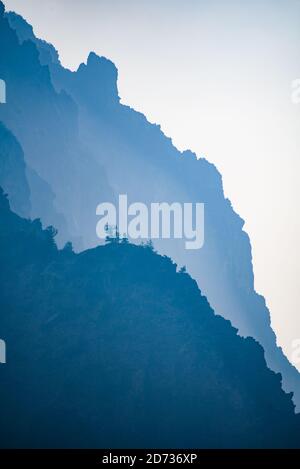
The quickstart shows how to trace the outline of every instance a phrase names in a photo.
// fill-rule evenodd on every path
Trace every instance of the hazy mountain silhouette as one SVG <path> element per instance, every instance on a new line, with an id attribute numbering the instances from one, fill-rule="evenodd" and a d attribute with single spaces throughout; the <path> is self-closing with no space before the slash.
<path id="1" fill-rule="evenodd" d="M 59 226 L 59 239 L 60 244 L 71 237 L 78 249 L 96 243 L 95 222 L 95 207 L 102 198 L 109 200 L 113 197 L 105 176 L 104 171 L 92 157 L 78 136 L 78 116 L 77 107 L 71 98 L 65 92 L 57 93 L 51 82 L 48 66 L 40 66 L 39 53 L 34 43 L 30 41 L 20 42 L 14 30 L 10 27 L 6 18 L 1 14 L 0 21 L 0 76 L 7 82 L 7 104 L 0 107 L 0 119 L 15 136 L 22 146 L 26 163 L 47 183 L 55 197 L 54 202 L 56 211 L 62 213 L 66 221 L 66 231 Z M 45 215 L 49 220 L 51 216 L 45 206 Z M 31 194 L 33 204 L 36 190 Z M 81 234 L 81 227 L 85 227 L 85 232 Z"/>
<path id="2" fill-rule="evenodd" d="M 19 144 L 13 135 L 12 135 L 0 121 L 0 184 L 5 191 L 9 194 L 11 208 L 20 215 L 26 217 L 30 217 L 31 212 L 30 193 L 29 187 L 26 175 L 26 169 L 23 152 Z"/>
<path id="3" fill-rule="evenodd" d="M 40 221 L 24 220 L 10 211 L 8 201 L 0 189 L 0 217 L 4 224 L 0 234 L 0 329 L 7 342 L 9 353 L 8 363 L 1 368 L 1 381 L 6 384 L 0 386 L 1 416 L 0 447 L 6 447 L 218 447 L 300 447 L 300 417 L 295 415 L 291 396 L 282 392 L 280 378 L 266 367 L 262 347 L 251 338 L 242 339 L 229 322 L 214 313 L 189 274 L 176 272 L 176 265 L 168 258 L 157 255 L 149 246 L 139 247 L 123 241 L 115 242 L 77 254 L 69 247 L 59 251 L 54 241 L 55 229 L 42 230 Z"/>
<path id="4" fill-rule="evenodd" d="M 59 230 L 62 243 L 71 238 L 77 248 L 95 245 L 96 206 L 99 202 L 112 200 L 120 193 L 127 193 L 130 202 L 205 202 L 205 246 L 197 252 L 185 250 L 183 242 L 166 240 L 155 242 L 156 250 L 169 256 L 180 265 L 186 265 L 188 272 L 195 278 L 214 310 L 232 322 L 242 336 L 253 336 L 264 346 L 267 363 L 271 369 L 282 373 L 284 390 L 293 391 L 295 401 L 300 407 L 300 375 L 276 345 L 276 337 L 270 326 L 270 316 L 263 297 L 255 293 L 250 241 L 243 229 L 244 222 L 234 211 L 229 200 L 224 197 L 221 176 L 213 165 L 189 151 L 181 153 L 172 145 L 172 141 L 163 134 L 159 126 L 150 124 L 143 115 L 120 103 L 117 87 L 117 70 L 113 63 L 91 52 L 86 64 L 81 64 L 76 73 L 62 68 L 53 46 L 35 38 L 31 27 L 19 16 L 11 13 L 1 20 L 1 44 L 7 43 L 0 57 L 0 76 L 6 79 L 11 90 L 8 104 L 0 109 L 0 116 L 7 127 L 13 131 L 23 147 L 26 161 L 50 186 L 55 196 L 56 208 L 66 217 L 68 230 Z"/>
<path id="5" fill-rule="evenodd" d="M 43 225 L 46 226 L 54 222 L 63 232 L 67 233 L 66 223 L 63 216 L 55 211 L 54 204 L 55 197 L 48 184 L 39 177 L 37 173 L 25 164 L 23 151 L 19 143 L 11 132 L 0 122 L 0 183 L 4 190 L 9 194 L 9 198 L 12 209 L 18 214 L 27 218 L 42 218 Z"/>

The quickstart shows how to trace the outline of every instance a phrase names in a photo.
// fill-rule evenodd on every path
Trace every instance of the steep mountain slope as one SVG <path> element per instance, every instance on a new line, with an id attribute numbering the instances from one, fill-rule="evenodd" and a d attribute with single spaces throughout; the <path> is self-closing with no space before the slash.
<path id="1" fill-rule="evenodd" d="M 0 184 L 9 195 L 11 208 L 20 215 L 25 217 L 29 217 L 31 212 L 30 193 L 28 182 L 26 175 L 26 169 L 23 152 L 19 144 L 13 135 L 12 135 L 0 121 Z"/>
<path id="2" fill-rule="evenodd" d="M 76 254 L 69 247 L 58 251 L 54 241 L 52 229 L 42 230 L 40 222 L 23 220 L 9 210 L 9 203 L 0 190 L 0 215 L 2 228 L 0 234 L 0 331 L 7 344 L 8 363 L 0 368 L 1 427 L 0 432 L 0 447 L 276 447 L 299 447 L 300 416 L 295 416 L 291 397 L 282 392 L 280 378 L 266 367 L 262 348 L 252 339 L 239 337 L 228 321 L 215 315 L 193 280 L 185 273 L 177 273 L 175 264 L 168 258 L 159 256 L 148 246 L 138 247 L 123 241 Z"/>
<path id="3" fill-rule="evenodd" d="M 34 37 L 31 27 L 18 15 L 8 14 L 2 21 L 2 35 L 13 54 L 3 53 L 0 71 L 19 98 L 0 111 L 7 126 L 13 130 L 25 150 L 25 159 L 47 182 L 55 194 L 57 207 L 68 221 L 68 231 L 59 229 L 60 235 L 64 242 L 70 238 L 78 248 L 85 246 L 90 247 L 96 245 L 95 228 L 96 224 L 95 209 L 100 201 L 115 201 L 119 193 L 127 193 L 130 202 L 205 202 L 205 245 L 198 252 L 185 250 L 182 240 L 155 240 L 155 247 L 161 253 L 169 256 L 180 265 L 186 265 L 188 272 L 195 278 L 214 310 L 232 322 L 242 336 L 253 336 L 264 346 L 267 363 L 271 369 L 282 373 L 284 389 L 294 392 L 295 401 L 300 409 L 300 375 L 288 361 L 276 344 L 276 337 L 270 326 L 270 316 L 263 297 L 255 293 L 250 241 L 243 229 L 244 222 L 234 211 L 230 202 L 224 196 L 221 177 L 216 168 L 204 159 L 199 159 L 191 152 L 180 153 L 165 136 L 157 125 L 151 125 L 142 114 L 120 104 L 117 87 L 117 68 L 108 60 L 91 53 L 86 64 L 81 64 L 77 72 L 73 73 L 61 66 L 56 52 L 52 46 Z M 40 110 L 41 102 L 47 110 L 44 114 Z M 13 30 L 17 31 L 20 46 Z M 18 112 L 19 106 L 23 113 L 21 117 Z M 82 147 L 84 141 L 84 152 L 77 150 Z"/>
<path id="4" fill-rule="evenodd" d="M 78 118 L 77 107 L 70 97 L 64 92 L 58 94 L 53 88 L 48 67 L 40 65 L 38 49 L 31 41 L 25 41 L 21 45 L 14 30 L 10 27 L 6 18 L 0 13 L 0 75 L 7 85 L 7 104 L 0 107 L 0 119 L 4 124 L 15 136 L 22 146 L 26 163 L 47 183 L 50 189 L 55 196 L 54 202 L 56 211 L 63 214 L 66 221 L 66 229 L 59 226 L 59 245 L 71 238 L 78 249 L 96 242 L 95 225 L 95 207 L 103 197 L 108 200 L 112 198 L 112 192 L 106 180 L 105 173 L 99 164 L 94 160 L 80 140 L 78 134 Z M 90 235 L 83 238 L 80 227 L 86 227 L 86 232 Z M 47 219 L 51 218 L 46 206 L 44 215 Z M 32 200 L 33 204 L 40 202 L 37 194 L 38 199 Z M 36 195 L 36 191 L 33 191 L 32 198 Z"/>
<path id="5" fill-rule="evenodd" d="M 46 226 L 54 222 L 63 232 L 67 233 L 66 222 L 61 214 L 57 213 L 54 207 L 54 201 L 55 197 L 48 184 L 40 178 L 36 172 L 27 165 L 25 163 L 23 150 L 19 143 L 13 134 L 0 122 L 0 183 L 4 190 L 9 194 L 9 198 L 12 209 L 18 214 L 27 218 L 42 218 L 43 225 Z"/>

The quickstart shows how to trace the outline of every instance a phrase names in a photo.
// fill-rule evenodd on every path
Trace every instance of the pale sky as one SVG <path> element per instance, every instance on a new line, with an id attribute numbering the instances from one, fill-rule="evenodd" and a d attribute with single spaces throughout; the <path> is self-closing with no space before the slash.
<path id="1" fill-rule="evenodd" d="M 235 209 L 246 222 L 245 229 L 250 236 L 252 245 L 256 290 L 264 296 L 271 312 L 272 326 L 287 356 L 292 359 L 292 342 L 300 338 L 300 227 L 298 201 L 300 194 L 300 104 L 293 104 L 291 97 L 293 80 L 300 78 L 300 0 L 18 0 L 4 0 L 6 7 L 23 15 L 33 26 L 36 35 L 54 44 L 64 66 L 75 70 L 85 60 L 91 50 L 112 60 L 119 69 L 119 92 L 122 102 L 144 113 L 151 122 L 159 123 L 166 134 L 180 150 L 190 149 L 214 163 L 222 174 L 226 196 L 230 198 Z"/>

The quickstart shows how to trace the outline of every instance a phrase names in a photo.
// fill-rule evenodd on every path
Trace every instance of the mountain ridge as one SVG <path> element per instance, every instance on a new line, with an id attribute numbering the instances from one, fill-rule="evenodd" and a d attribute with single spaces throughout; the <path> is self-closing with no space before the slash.
<path id="1" fill-rule="evenodd" d="M 180 272 L 170 258 L 156 254 L 150 245 L 136 246 L 123 239 L 76 254 L 70 246 L 59 250 L 54 242 L 56 231 L 52 228 L 43 230 L 40 222 L 22 219 L 10 210 L 8 200 L 0 187 L 0 217 L 4 222 L 0 235 L 0 302 L 3 311 L 0 317 L 0 329 L 9 349 L 8 360 L 0 372 L 6 386 L 0 386 L 1 412 L 0 446 L 7 448 L 121 448 L 294 448 L 299 447 L 300 416 L 295 415 L 291 396 L 281 390 L 281 376 L 267 369 L 263 349 L 253 338 L 241 338 L 228 321 L 215 314 L 195 281 L 186 273 Z M 13 285 L 14 297 L 10 294 Z"/>
<path id="2" fill-rule="evenodd" d="M 22 18 L 10 13 L 4 16 L 18 35 L 20 43 L 26 38 L 35 47 L 42 65 L 48 68 L 51 81 L 57 93 L 65 93 L 75 110 L 71 117 L 78 123 L 79 142 L 84 142 L 90 161 L 96 162 L 93 173 L 102 175 L 104 190 L 94 190 L 93 198 L 84 194 L 86 201 L 84 205 L 78 200 L 65 203 L 65 181 L 58 177 L 54 185 L 43 165 L 47 163 L 48 153 L 36 160 L 43 170 L 43 174 L 57 197 L 56 187 L 60 190 L 59 208 L 68 219 L 71 230 L 60 232 L 64 242 L 71 238 L 70 232 L 83 239 L 83 243 L 78 243 L 79 249 L 94 246 L 97 242 L 93 231 L 96 223 L 94 212 L 97 203 L 102 200 L 113 201 L 118 193 L 127 193 L 132 201 L 140 200 L 145 203 L 176 200 L 187 202 L 203 201 L 206 205 L 206 245 L 197 255 L 185 252 L 180 244 L 157 242 L 154 247 L 161 253 L 168 255 L 179 265 L 186 265 L 189 273 L 195 278 L 215 311 L 231 321 L 241 335 L 255 337 L 264 347 L 269 368 L 282 373 L 284 390 L 294 391 L 294 399 L 298 406 L 300 402 L 300 374 L 288 361 L 276 344 L 276 337 L 271 328 L 269 312 L 263 297 L 255 292 L 250 239 L 243 229 L 244 221 L 233 209 L 230 201 L 224 197 L 221 175 L 213 165 L 204 159 L 199 159 L 190 151 L 180 152 L 172 145 L 172 141 L 162 133 L 158 124 L 149 124 L 144 114 L 135 112 L 132 108 L 120 104 L 117 90 L 115 68 L 109 73 L 103 73 L 103 67 L 111 67 L 112 62 L 100 59 L 101 66 L 99 71 L 99 60 L 92 54 L 86 65 L 79 66 L 77 72 L 71 72 L 61 66 L 55 52 L 44 53 L 51 47 L 32 36 L 33 32 L 24 26 Z M 90 173 L 86 175 L 87 184 L 82 176 L 76 176 L 77 185 L 88 188 L 88 192 L 99 185 L 95 179 L 91 182 Z M 44 116 L 38 116 L 36 124 L 43 132 L 48 123 Z M 10 128 L 16 126 L 14 113 L 9 119 L 4 115 L 4 123 Z M 24 154 L 32 160 L 31 152 L 36 151 L 28 141 Z M 89 209 L 89 218 L 82 217 L 83 207 Z M 42 94 L 34 97 L 38 101 L 45 98 Z M 57 136 L 58 130 L 54 125 L 52 135 Z M 18 135 L 18 139 L 22 142 L 27 136 Z M 107 83 L 108 78 L 113 80 L 112 84 Z M 55 174 L 60 172 L 55 166 Z M 67 171 L 66 179 L 71 178 Z M 31 132 L 28 125 L 27 134 Z M 81 154 L 79 160 L 84 161 Z"/>

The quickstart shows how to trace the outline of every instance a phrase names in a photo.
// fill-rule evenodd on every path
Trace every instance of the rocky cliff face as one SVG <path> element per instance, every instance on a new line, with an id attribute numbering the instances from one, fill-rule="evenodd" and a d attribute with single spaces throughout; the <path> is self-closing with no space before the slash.
<path id="1" fill-rule="evenodd" d="M 112 192 L 107 182 L 104 170 L 91 156 L 85 144 L 80 141 L 78 133 L 78 115 L 77 106 L 65 92 L 57 93 L 52 85 L 49 68 L 40 63 L 39 52 L 35 44 L 30 40 L 20 41 L 5 16 L 0 17 L 0 74 L 7 84 L 7 104 L 0 108 L 0 120 L 10 129 L 22 146 L 26 163 L 41 178 L 46 182 L 54 195 L 55 210 L 63 215 L 65 222 L 65 227 L 56 224 L 57 219 L 52 221 L 46 206 L 41 218 L 46 218 L 60 230 L 58 240 L 61 245 L 71 237 L 78 249 L 96 242 L 95 225 L 95 206 L 103 199 L 112 199 Z M 38 196 L 38 200 L 32 200 L 37 206 L 40 202 L 37 192 L 33 190 L 32 197 Z M 84 227 L 84 235 L 80 227 Z"/>
<path id="2" fill-rule="evenodd" d="M 11 208 L 22 216 L 29 217 L 31 212 L 30 193 L 28 182 L 26 174 L 26 169 L 23 152 L 21 147 L 11 132 L 6 129 L 0 121 L 0 184 L 5 191 L 9 194 Z"/>

